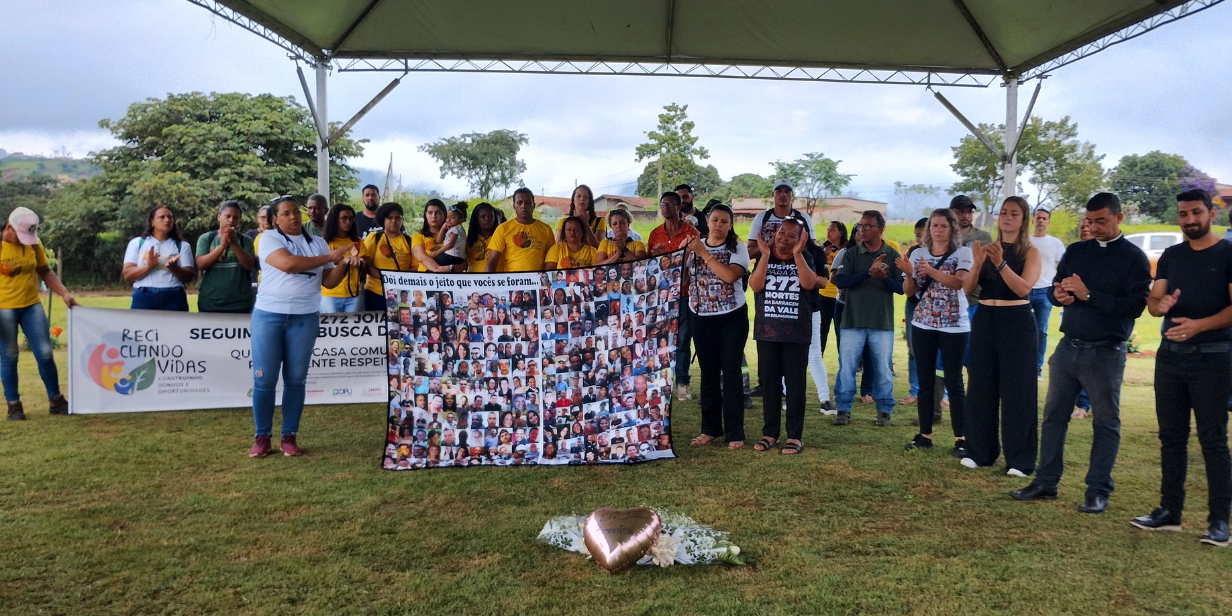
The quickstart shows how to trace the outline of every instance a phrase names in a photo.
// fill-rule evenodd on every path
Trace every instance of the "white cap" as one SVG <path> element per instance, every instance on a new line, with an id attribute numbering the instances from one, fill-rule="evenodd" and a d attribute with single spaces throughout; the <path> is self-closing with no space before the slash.
<path id="1" fill-rule="evenodd" d="M 26 245 L 37 245 L 39 241 L 37 235 L 40 220 L 37 214 L 28 208 L 24 207 L 17 207 L 11 213 L 8 219 L 8 223 L 15 230 L 21 244 Z"/>

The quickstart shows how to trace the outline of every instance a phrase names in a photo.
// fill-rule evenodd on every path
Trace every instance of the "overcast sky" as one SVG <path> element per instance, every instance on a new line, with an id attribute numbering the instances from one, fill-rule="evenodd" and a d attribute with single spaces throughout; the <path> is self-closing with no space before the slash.
<path id="1" fill-rule="evenodd" d="M 953 181 L 951 149 L 966 130 L 921 87 L 680 78 L 438 74 L 412 74 L 355 128 L 354 136 L 372 140 L 358 166 L 384 170 L 391 154 L 405 184 L 439 189 L 447 194 L 466 193 L 466 184 L 453 178 L 441 179 L 434 161 L 415 150 L 418 145 L 447 136 L 505 128 L 527 133 L 525 184 L 537 191 L 566 196 L 577 180 L 605 193 L 634 181 L 643 165 L 635 162 L 634 151 L 666 103 L 687 104 L 701 143 L 724 179 L 743 172 L 770 173 L 769 162 L 816 151 L 842 161 L 841 171 L 857 174 L 850 188 L 864 198 L 889 201 L 894 181 L 948 186 Z M 108 133 L 97 127 L 100 119 L 121 117 L 132 102 L 187 91 L 268 93 L 304 99 L 293 65 L 280 48 L 183 0 L 30 0 L 5 4 L 0 30 L 0 149 L 48 154 L 61 147 L 78 157 L 113 144 Z M 1232 106 L 1227 101 L 1232 67 L 1232 3 L 1225 3 L 1063 68 L 1045 83 L 1034 113 L 1050 120 L 1070 115 L 1110 168 L 1120 156 L 1157 149 L 1178 154 L 1225 183 L 1232 179 Z M 329 119 L 346 120 L 395 75 L 350 73 L 330 76 Z M 995 86 L 985 89 L 946 89 L 944 94 L 975 122 L 1003 122 L 1005 89 Z M 1032 86 L 1020 89 L 1020 109 L 1024 111 Z"/>

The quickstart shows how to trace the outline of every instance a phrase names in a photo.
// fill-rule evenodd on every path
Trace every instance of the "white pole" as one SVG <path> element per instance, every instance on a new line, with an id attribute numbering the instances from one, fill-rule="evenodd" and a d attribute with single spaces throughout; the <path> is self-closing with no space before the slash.
<path id="1" fill-rule="evenodd" d="M 316 65 L 316 105 L 319 117 L 322 124 L 320 132 L 328 135 L 327 98 L 327 78 L 328 62 L 321 60 Z M 317 192 L 329 198 L 330 192 L 329 150 L 318 135 L 317 153 L 318 171 L 318 187 Z"/>
<path id="2" fill-rule="evenodd" d="M 1006 103 L 1006 116 L 1004 138 L 1004 150 L 1006 154 L 1003 169 L 1003 199 L 1016 195 L 1016 153 L 1011 154 L 1016 148 L 1018 118 L 1017 120 L 1017 108 L 1018 80 L 1015 76 L 1006 81 L 1007 98 Z"/>

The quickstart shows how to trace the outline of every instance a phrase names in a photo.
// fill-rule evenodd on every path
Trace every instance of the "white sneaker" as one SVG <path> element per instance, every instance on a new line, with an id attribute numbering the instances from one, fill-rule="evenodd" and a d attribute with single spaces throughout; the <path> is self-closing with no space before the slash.
<path id="1" fill-rule="evenodd" d="M 965 467 L 973 469 L 979 467 L 974 460 L 970 458 L 961 458 L 960 464 Z"/>
<path id="2" fill-rule="evenodd" d="M 1025 478 L 1027 475 L 1021 471 L 1015 468 L 1011 468 L 1007 471 L 1007 475 L 1013 477 Z"/>
<path id="3" fill-rule="evenodd" d="M 676 386 L 675 395 L 676 399 L 681 400 L 692 400 L 693 398 L 688 384 L 680 384 Z"/>

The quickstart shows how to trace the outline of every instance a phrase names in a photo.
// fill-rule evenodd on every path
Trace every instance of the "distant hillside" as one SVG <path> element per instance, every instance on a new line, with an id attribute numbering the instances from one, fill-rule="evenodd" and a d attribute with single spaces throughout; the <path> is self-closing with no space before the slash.
<path id="1" fill-rule="evenodd" d="M 19 153 L 9 154 L 0 149 L 0 181 L 9 181 L 37 174 L 49 175 L 65 182 L 72 182 L 97 176 L 101 173 L 98 168 L 81 159 L 63 158 L 50 158 L 26 155 Z"/>

